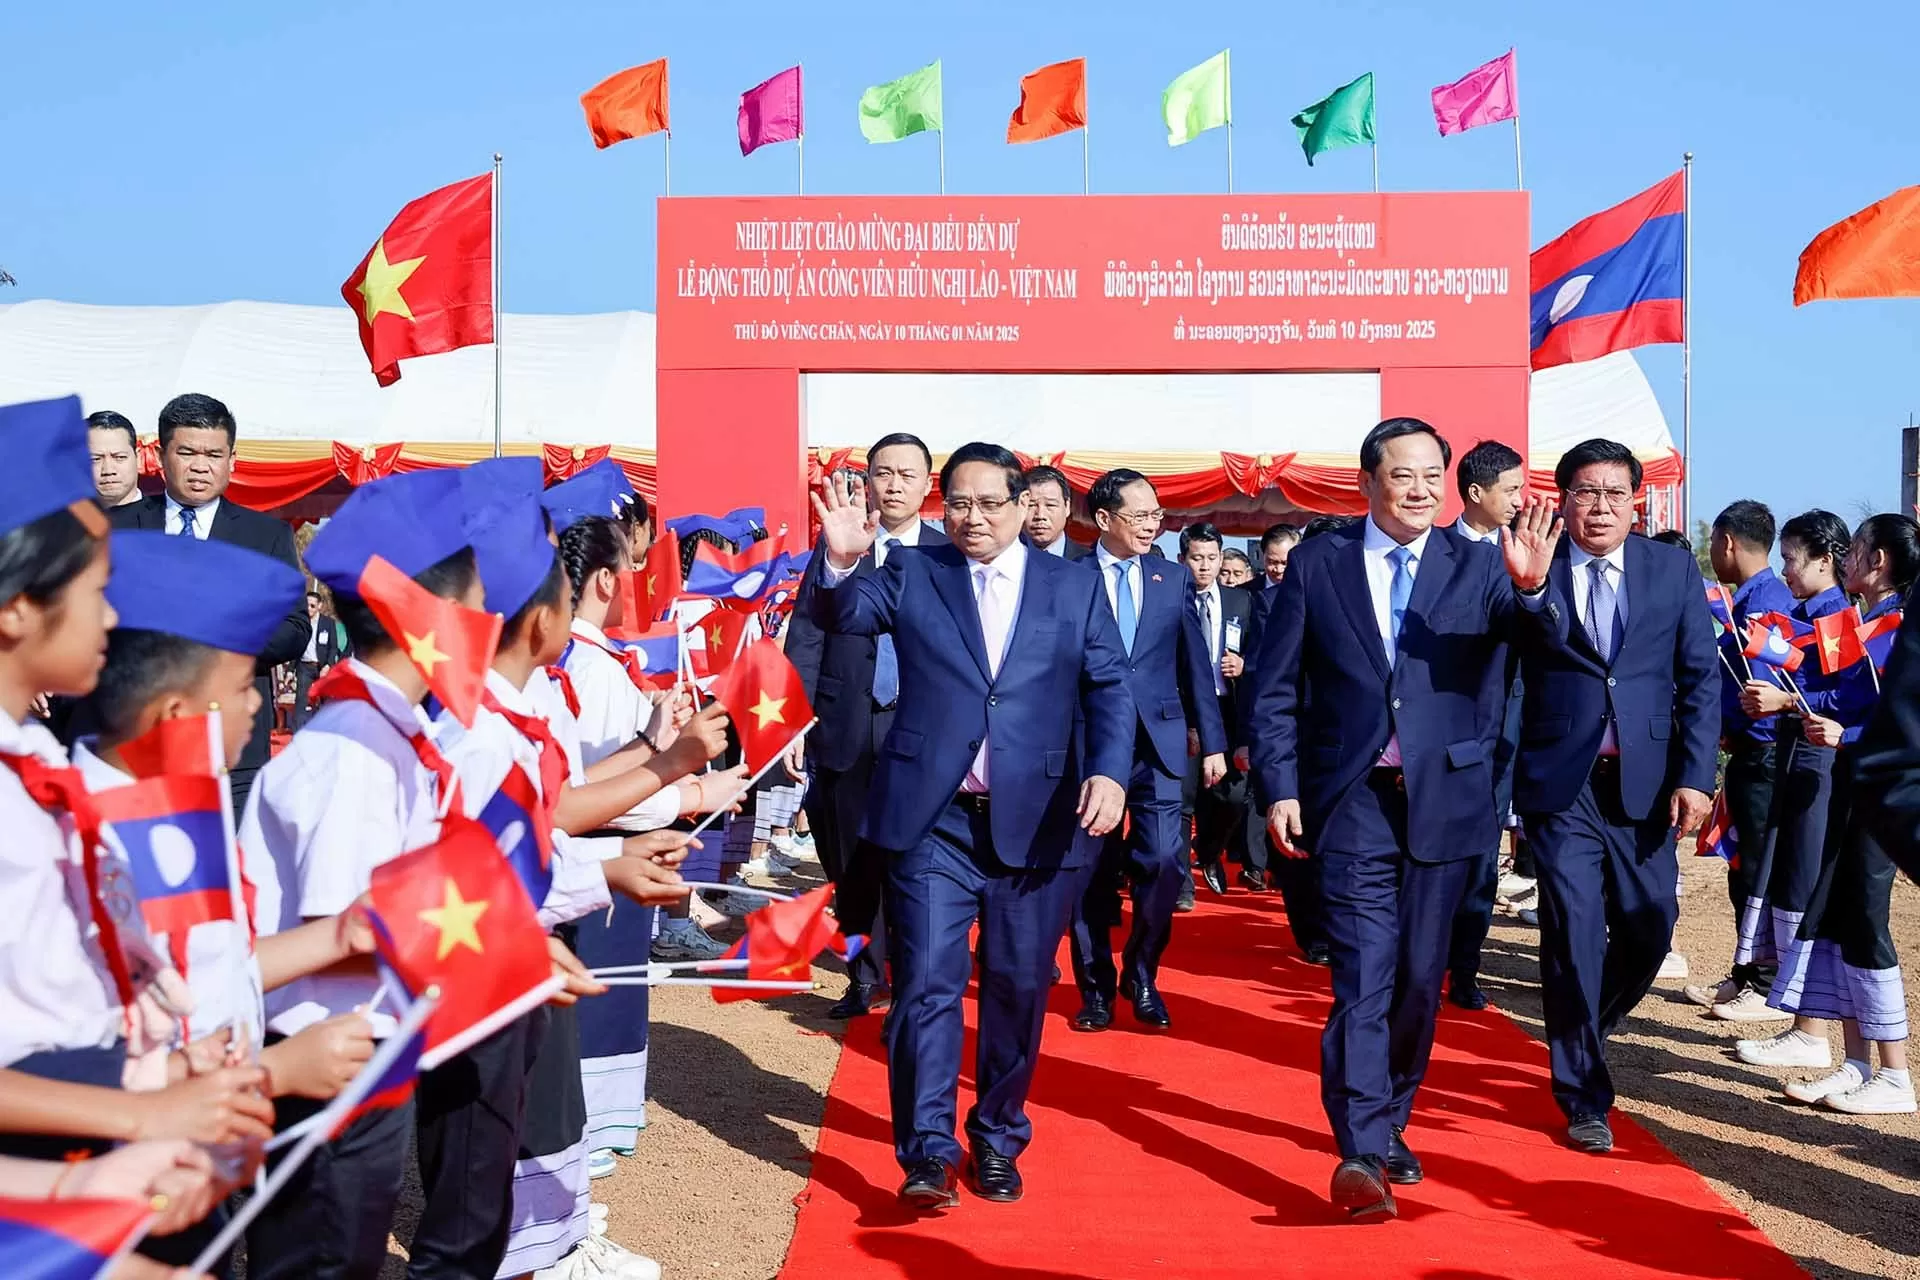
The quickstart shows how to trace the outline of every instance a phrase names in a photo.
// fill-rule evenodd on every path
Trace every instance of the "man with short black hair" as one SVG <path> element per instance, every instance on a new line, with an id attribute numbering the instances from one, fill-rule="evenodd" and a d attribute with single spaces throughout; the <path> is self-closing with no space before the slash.
<path id="1" fill-rule="evenodd" d="M 885 875 L 884 854 L 859 838 L 860 822 L 867 808 L 877 754 L 893 723 L 901 685 L 898 658 L 892 634 L 858 635 L 825 632 L 807 612 L 795 610 L 789 626 L 784 652 L 800 674 L 819 721 L 816 732 L 795 741 L 789 757 L 795 771 L 808 762 L 814 773 L 804 802 L 824 870 L 836 886 L 835 911 L 844 933 L 868 935 L 868 945 L 848 964 L 850 982 L 844 996 L 827 1011 L 835 1019 L 858 1017 L 886 1006 L 892 998 L 887 979 L 888 950 L 883 901 Z M 943 528 L 920 517 L 932 485 L 931 454 L 922 440 L 906 432 L 884 436 L 869 449 L 865 503 L 880 518 L 873 545 L 853 569 L 853 577 L 876 573 L 893 556 L 949 543 Z M 816 553 L 803 578 L 802 592 L 818 582 L 826 557 Z"/>
<path id="2" fill-rule="evenodd" d="M 1074 561 L 1084 558 L 1092 552 L 1065 536 L 1073 505 L 1071 488 L 1063 472 L 1053 466 L 1041 464 L 1026 470 L 1025 477 L 1030 503 L 1023 536 L 1030 546 L 1041 552 Z"/>
<path id="3" fill-rule="evenodd" d="M 170 400 L 159 415 L 158 432 L 165 491 L 110 510 L 109 517 L 116 528 L 137 528 L 234 543 L 299 568 L 289 528 L 281 521 L 224 499 L 231 477 L 237 431 L 234 416 L 224 404 L 210 396 L 189 393 Z M 304 600 L 276 626 L 256 665 L 261 702 L 251 739 L 230 776 L 236 814 L 243 814 L 255 775 L 269 758 L 273 710 L 272 670 L 302 657 L 312 632 Z"/>
<path id="4" fill-rule="evenodd" d="M 95 485 L 102 505 L 111 508 L 140 501 L 137 434 L 131 421 L 115 411 L 103 410 L 88 415 L 87 422 L 89 447 L 93 465 Z"/>
<path id="5" fill-rule="evenodd" d="M 1721 733 L 1727 756 L 1723 784 L 1731 827 L 1742 850 L 1763 851 L 1771 835 L 1776 769 L 1776 717 L 1748 718 L 1740 703 L 1747 669 L 1743 643 L 1749 620 L 1770 613 L 1792 614 L 1799 601 L 1771 567 L 1770 558 L 1777 531 L 1774 516 L 1763 502 L 1738 499 L 1719 513 L 1711 527 L 1709 555 L 1716 579 L 1733 590 L 1732 630 L 1721 638 Z M 1734 963 L 1728 977 L 1716 984 L 1690 984 L 1683 989 L 1687 999 L 1718 1014 L 1722 1008 L 1760 1020 L 1774 1015 L 1764 998 L 1774 982 L 1775 964 Z M 1753 875 L 1763 860 L 1754 852 L 1729 864 L 1727 886 L 1736 922 L 1755 891 Z"/>
<path id="6" fill-rule="evenodd" d="M 1303 538 L 1299 527 L 1282 521 L 1268 528 L 1259 542 L 1266 585 L 1277 585 L 1284 577 L 1292 550 Z"/>
<path id="7" fill-rule="evenodd" d="M 1218 582 L 1223 560 L 1222 538 L 1216 526 L 1203 522 L 1186 526 L 1179 538 L 1181 560 L 1193 577 L 1192 606 L 1198 616 L 1213 673 L 1213 689 L 1231 745 L 1238 745 L 1236 693 L 1244 667 L 1243 655 L 1251 627 L 1253 605 L 1248 592 Z M 1250 864 L 1245 847 L 1246 823 L 1245 770 L 1234 764 L 1215 786 L 1203 786 L 1197 730 L 1189 728 L 1189 761 L 1183 794 L 1184 808 L 1194 817 L 1193 855 L 1209 888 L 1219 895 L 1227 892 L 1224 858 L 1231 846 L 1244 866 Z"/>

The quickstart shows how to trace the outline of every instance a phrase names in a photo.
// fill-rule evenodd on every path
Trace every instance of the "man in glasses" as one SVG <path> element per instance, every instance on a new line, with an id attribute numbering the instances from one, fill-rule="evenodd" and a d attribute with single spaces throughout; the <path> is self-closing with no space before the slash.
<path id="1" fill-rule="evenodd" d="M 1604 1155 L 1614 1146 L 1608 1116 L 1615 1096 L 1605 1058 L 1606 1041 L 1651 987 L 1667 954 L 1677 913 L 1675 841 L 1704 823 L 1714 788 L 1720 720 L 1718 672 L 1713 625 L 1690 552 L 1629 534 L 1643 469 L 1629 448 L 1608 440 L 1589 440 L 1564 453 L 1555 470 L 1568 539 L 1548 565 L 1516 576 L 1527 626 L 1519 634 L 1526 698 L 1513 795 L 1535 853 L 1539 878 L 1542 990 L 1555 1098 L 1568 1119 L 1567 1142 L 1580 1151 Z"/>
<path id="2" fill-rule="evenodd" d="M 803 586 L 798 604 L 828 634 L 891 636 L 900 676 L 894 722 L 879 750 L 860 836 L 884 852 L 894 1001 L 885 1026 L 895 1155 L 906 1175 L 899 1198 L 911 1208 L 934 1212 L 957 1204 L 963 1151 L 955 1139 L 955 1109 L 963 1039 L 963 998 L 975 969 L 970 933 L 979 924 L 979 1011 L 975 1074 L 978 1102 L 966 1120 L 968 1186 L 985 1201 L 1011 1202 L 1023 1194 L 1016 1162 L 1032 1136 L 1025 1103 L 1037 1063 L 1051 970 L 1086 851 L 1079 832 L 1103 838 L 1122 818 L 1132 753 L 1134 717 L 1121 638 L 1097 580 L 1078 566 L 1031 549 L 1020 537 L 1030 502 L 1018 458 L 1001 446 L 971 442 L 952 452 L 939 477 L 950 545 L 888 556 L 874 572 L 855 573 L 874 543 L 882 516 L 830 484 L 813 502 L 821 523 L 822 570 Z"/>
<path id="3" fill-rule="evenodd" d="M 1153 485 L 1138 471 L 1118 469 L 1098 477 L 1089 491 L 1089 505 L 1100 534 L 1093 557 L 1082 563 L 1097 570 L 1126 654 L 1136 722 L 1127 785 L 1128 831 L 1108 839 L 1075 912 L 1072 930 L 1074 972 L 1083 1003 L 1071 1026 L 1081 1032 L 1100 1032 L 1111 1026 L 1116 994 L 1131 1006 L 1136 1023 L 1150 1031 L 1166 1030 L 1171 1018 L 1157 987 L 1158 964 L 1169 940 L 1177 902 L 1191 885 L 1181 793 L 1188 762 L 1189 728 L 1197 732 L 1202 788 L 1213 788 L 1226 774 L 1226 739 L 1207 637 L 1190 602 L 1194 583 L 1185 565 L 1149 555 L 1165 518 Z M 1134 918 L 1118 972 L 1111 947 L 1123 883 L 1130 887 Z"/>

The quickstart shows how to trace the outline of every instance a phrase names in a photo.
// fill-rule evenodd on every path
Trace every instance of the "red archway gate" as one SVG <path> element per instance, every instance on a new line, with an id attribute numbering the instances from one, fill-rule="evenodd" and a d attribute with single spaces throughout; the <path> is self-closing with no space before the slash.
<path id="1" fill-rule="evenodd" d="M 770 527 L 804 531 L 807 444 L 802 374 L 861 372 L 1124 373 L 1346 371 L 1379 373 L 1381 415 L 1413 414 L 1431 420 L 1459 448 L 1496 438 L 1526 454 L 1528 387 L 1528 197 L 1522 192 L 1330 195 L 662 198 L 659 210 L 657 377 L 659 492 L 666 508 L 683 511 L 766 505 Z M 874 422 L 869 436 L 913 428 L 913 422 Z M 1205 441 L 1180 440 L 1169 448 L 1206 449 Z M 1271 453 L 1289 451 L 1277 429 Z"/>

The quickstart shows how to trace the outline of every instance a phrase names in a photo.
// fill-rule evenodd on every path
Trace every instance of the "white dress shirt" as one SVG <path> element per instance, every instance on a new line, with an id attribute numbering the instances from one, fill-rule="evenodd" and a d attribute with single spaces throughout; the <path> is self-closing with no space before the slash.
<path id="1" fill-rule="evenodd" d="M 562 664 L 574 686 L 581 708 L 577 718 L 567 715 L 577 735 L 583 770 L 575 785 L 584 783 L 584 766 L 604 759 L 632 742 L 644 728 L 650 732 L 664 724 L 665 716 L 636 686 L 624 665 L 604 649 L 608 642 L 601 628 L 577 616 L 571 625 L 574 640 L 564 655 Z M 678 785 L 669 785 L 607 825 L 640 833 L 668 825 L 679 816 L 680 798 Z"/>
<path id="2" fill-rule="evenodd" d="M 878 530 L 873 551 L 875 567 L 883 566 L 892 545 L 915 547 L 919 545 L 924 526 L 923 522 L 916 518 L 897 535 L 883 528 Z"/>
<path id="3" fill-rule="evenodd" d="M 1118 617 L 1117 592 L 1117 577 L 1112 570 L 1112 566 L 1121 562 L 1119 557 L 1114 556 L 1103 544 L 1096 544 L 1096 557 L 1110 605 Z M 1141 557 L 1135 556 L 1126 561 L 1126 574 L 1134 605 L 1136 626 L 1142 615 L 1142 584 Z"/>
<path id="4" fill-rule="evenodd" d="M 1592 589 L 1592 571 L 1589 567 L 1595 559 L 1604 559 L 1610 567 L 1607 578 L 1615 593 L 1615 618 L 1623 634 L 1628 615 L 1623 542 L 1603 557 L 1596 557 L 1569 541 L 1569 560 L 1573 605 L 1581 627 L 1586 629 L 1590 593 Z M 1617 756 L 1618 748 L 1614 722 L 1609 715 L 1599 753 L 1603 756 Z"/>
<path id="5" fill-rule="evenodd" d="M 1391 586 L 1395 569 L 1388 557 L 1400 544 L 1382 531 L 1369 516 L 1365 522 L 1363 538 L 1363 555 L 1370 597 L 1380 637 L 1390 669 L 1398 657 L 1391 624 Z M 1416 583 L 1425 557 L 1425 551 L 1432 532 L 1430 527 L 1406 545 L 1413 557 L 1408 567 Z M 1393 732 L 1378 762 L 1379 767 L 1399 767 L 1402 762 L 1397 735 Z"/>
<path id="6" fill-rule="evenodd" d="M 1496 528 L 1484 534 L 1478 531 L 1462 515 L 1453 527 L 1455 532 L 1473 542 L 1491 544 L 1498 546 L 1500 542 L 1500 530 Z"/>
<path id="7" fill-rule="evenodd" d="M 979 613 L 991 677 L 997 678 L 1015 630 L 1027 564 L 1028 547 L 1017 539 L 992 562 L 969 561 L 970 583 Z M 963 791 L 985 793 L 990 789 L 989 766 L 991 743 L 987 734 L 983 734 L 980 747 L 962 785 Z"/>
<path id="8" fill-rule="evenodd" d="M 1222 615 L 1222 597 L 1216 581 L 1203 591 L 1196 592 L 1194 607 L 1198 613 L 1201 599 L 1207 601 L 1206 612 L 1200 614 L 1206 637 L 1216 696 L 1224 697 L 1227 691 L 1225 678 L 1221 671 L 1221 664 L 1224 648 L 1224 619 Z"/>
<path id="9" fill-rule="evenodd" d="M 215 498 L 203 505 L 193 508 L 194 536 L 203 542 L 209 538 L 212 525 L 220 506 L 221 499 Z M 183 513 L 188 510 L 169 493 L 165 497 L 165 533 L 178 536 L 182 525 Z"/>

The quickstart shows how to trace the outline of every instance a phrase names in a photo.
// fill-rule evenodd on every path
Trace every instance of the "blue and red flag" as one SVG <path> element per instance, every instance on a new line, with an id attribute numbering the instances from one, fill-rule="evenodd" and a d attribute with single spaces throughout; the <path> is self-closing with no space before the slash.
<path id="1" fill-rule="evenodd" d="M 337 1139 L 354 1121 L 373 1112 L 392 1109 L 403 1105 L 412 1098 L 421 1071 L 420 1060 L 426 1049 L 426 1031 L 424 1027 L 415 1033 L 373 1084 L 369 1093 L 334 1126 L 330 1139 Z M 406 991 L 405 984 L 393 970 L 383 964 L 381 968 L 385 980 L 399 990 Z M 395 1017 L 403 1019 L 411 1005 L 410 999 L 402 1003 Z"/>
<path id="2" fill-rule="evenodd" d="M 794 576 L 789 555 L 775 552 L 773 541 L 769 539 L 733 553 L 722 552 L 706 541 L 699 543 L 683 587 L 683 594 L 690 596 L 759 601 L 776 587 Z"/>
<path id="3" fill-rule="evenodd" d="M 1734 612 L 1735 606 L 1732 591 L 1723 584 L 1715 582 L 1705 583 L 1705 598 L 1710 612 L 1715 622 L 1724 629 L 1732 630 L 1734 624 Z"/>
<path id="4" fill-rule="evenodd" d="M 1798 669 L 1804 660 L 1804 651 L 1784 634 L 1777 624 L 1770 625 L 1766 619 L 1756 617 L 1749 620 L 1744 654 L 1750 661 L 1789 673 Z"/>
<path id="5" fill-rule="evenodd" d="M 544 903 L 553 881 L 551 832 L 545 820 L 536 785 L 521 765 L 513 764 L 497 790 L 476 817 L 491 833 L 537 910 Z"/>
<path id="6" fill-rule="evenodd" d="M 1860 624 L 1856 631 L 1857 639 L 1877 672 L 1884 672 L 1903 619 L 1903 610 L 1894 610 Z"/>
<path id="7" fill-rule="evenodd" d="M 756 533 L 765 528 L 766 513 L 764 507 L 743 507 L 717 517 L 703 513 L 693 513 L 665 521 L 665 526 L 683 541 L 701 532 L 712 533 L 738 548 L 752 542 Z"/>
<path id="8" fill-rule="evenodd" d="M 1633 347 L 1682 341 L 1685 228 L 1685 177 L 1678 173 L 1630 199 L 1582 221 L 1531 255 L 1530 345 L 1534 370 L 1590 359 Z"/>
<path id="9" fill-rule="evenodd" d="M 11 1280 L 96 1280 L 137 1244 L 154 1214 L 144 1200 L 34 1200 L 0 1199 L 0 1274 Z"/>
<path id="10" fill-rule="evenodd" d="M 1737 835 L 1731 823 L 1729 807 L 1724 790 L 1715 793 L 1709 816 L 1699 836 L 1696 851 L 1699 856 L 1718 856 L 1729 862 L 1730 866 L 1738 866 L 1738 846 Z"/>

